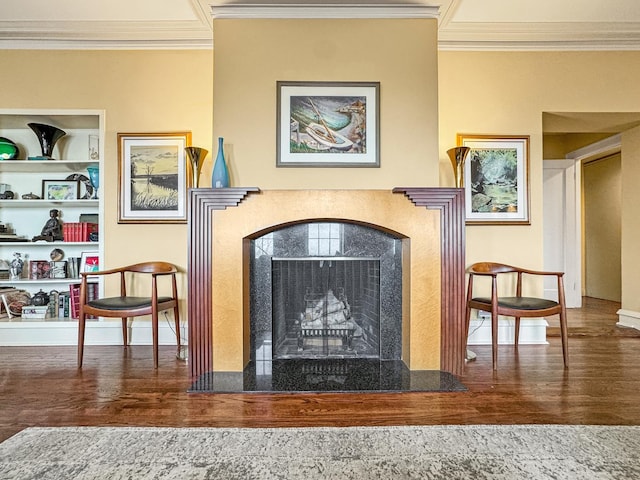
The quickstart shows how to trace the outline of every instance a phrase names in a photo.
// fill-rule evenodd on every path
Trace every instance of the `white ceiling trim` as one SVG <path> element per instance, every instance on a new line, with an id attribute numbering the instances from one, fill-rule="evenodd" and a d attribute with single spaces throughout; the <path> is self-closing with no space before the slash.
<path id="1" fill-rule="evenodd" d="M 548 23 L 477 23 L 451 22 L 439 27 L 439 50 L 597 50 L 640 50 L 640 23 L 631 22 L 603 23 L 568 23 L 564 22 Z"/>
<path id="2" fill-rule="evenodd" d="M 214 19 L 229 18 L 240 19 L 244 18 L 251 19 L 259 18 L 264 19 L 327 18 L 386 18 L 390 19 L 401 18 L 438 18 L 439 7 L 422 5 L 373 5 L 359 4 L 355 5 L 343 4 L 333 4 L 331 5 L 316 5 L 312 6 L 298 5 L 273 5 L 269 6 L 247 5 L 211 5 L 211 13 Z"/>
<path id="3" fill-rule="evenodd" d="M 199 14 L 198 20 L 168 21 L 52 21 L 34 23 L 26 21 L 15 21 L 5 22 L 0 33 L 0 49 L 182 49 L 211 49 L 213 44 L 212 26 L 210 16 Z"/>

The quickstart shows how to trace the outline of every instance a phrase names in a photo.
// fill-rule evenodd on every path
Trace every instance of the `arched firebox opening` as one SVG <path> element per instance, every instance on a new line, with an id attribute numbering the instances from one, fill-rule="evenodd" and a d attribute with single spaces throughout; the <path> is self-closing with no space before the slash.
<path id="1" fill-rule="evenodd" d="M 324 359 L 362 359 L 401 360 L 402 353 L 402 236 L 376 227 L 337 219 L 321 219 L 276 227 L 250 240 L 250 312 L 251 360 Z"/>

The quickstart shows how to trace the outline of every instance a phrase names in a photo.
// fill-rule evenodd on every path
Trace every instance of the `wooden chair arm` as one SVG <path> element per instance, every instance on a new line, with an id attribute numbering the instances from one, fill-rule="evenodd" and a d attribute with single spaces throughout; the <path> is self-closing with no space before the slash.
<path id="1" fill-rule="evenodd" d="M 107 275 L 117 273 L 119 273 L 127 270 L 126 267 L 118 267 L 120 268 L 115 268 L 111 269 L 94 271 L 88 272 L 80 272 L 81 277 L 84 278 L 91 276 Z"/>
<path id="2" fill-rule="evenodd" d="M 543 271 L 531 270 L 523 268 L 519 268 L 518 270 L 523 273 L 527 274 L 536 275 L 560 276 L 564 276 L 564 272 L 547 271 Z"/>

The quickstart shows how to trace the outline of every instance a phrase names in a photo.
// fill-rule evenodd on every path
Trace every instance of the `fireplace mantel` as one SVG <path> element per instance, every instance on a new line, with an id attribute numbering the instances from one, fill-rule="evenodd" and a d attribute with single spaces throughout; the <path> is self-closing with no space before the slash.
<path id="1" fill-rule="evenodd" d="M 213 371 L 237 370 L 246 360 L 248 304 L 242 297 L 248 295 L 244 257 L 247 249 L 246 242 L 281 225 L 311 221 L 337 219 L 370 225 L 396 232 L 406 239 L 407 267 L 406 313 L 409 320 L 406 329 L 406 358 L 410 369 L 438 369 L 459 375 L 463 372 L 466 347 L 466 327 L 464 319 L 464 190 L 452 188 L 395 188 L 391 191 L 373 190 L 286 190 L 264 191 L 253 188 L 191 189 L 189 195 L 189 250 L 188 283 L 189 365 L 192 378 Z M 229 369 L 225 357 L 241 355 Z M 435 344 L 438 353 L 433 360 L 423 350 L 433 349 Z M 427 274 L 428 267 L 436 265 L 436 274 Z M 220 291 L 223 285 L 230 295 Z"/>

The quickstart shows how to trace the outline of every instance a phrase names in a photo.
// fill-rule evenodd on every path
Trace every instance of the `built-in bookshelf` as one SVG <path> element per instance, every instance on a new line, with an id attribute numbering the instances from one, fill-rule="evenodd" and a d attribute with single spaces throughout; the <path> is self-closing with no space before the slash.
<path id="1" fill-rule="evenodd" d="M 75 322 L 68 299 L 66 309 L 53 307 L 63 298 L 71 296 L 72 286 L 79 283 L 79 273 L 88 257 L 100 264 L 103 254 L 103 201 L 98 182 L 98 189 L 91 182 L 88 168 L 97 167 L 102 176 L 104 153 L 104 110 L 14 110 L 0 109 L 0 136 L 14 143 L 19 153 L 11 158 L 0 159 L 0 293 L 18 290 L 28 292 L 32 297 L 42 291 L 50 297 L 46 318 L 38 318 L 39 309 L 29 309 L 27 318 L 9 314 L 3 303 L 0 321 L 0 328 L 8 328 L 7 324 L 28 323 L 31 328 L 42 322 L 43 333 L 59 324 Z M 56 142 L 50 159 L 43 159 L 40 139 L 29 126 L 29 122 L 54 126 L 66 133 Z M 63 238 L 38 239 L 44 232 L 44 227 L 53 216 L 54 209 L 64 234 Z M 71 193 L 60 198 L 49 195 L 49 188 L 65 187 Z M 96 295 L 104 288 L 96 278 Z M 18 344 L 30 344 L 29 338 L 19 339 Z M 21 263 L 21 271 L 18 275 L 15 267 Z M 28 318 L 32 312 L 36 318 Z M 41 344 L 35 338 L 33 344 Z"/>

